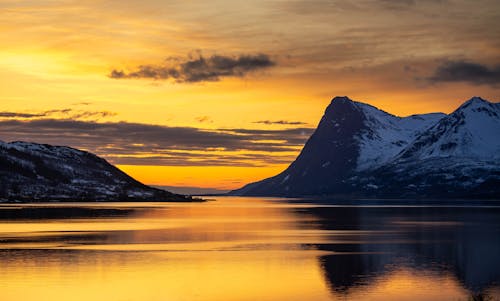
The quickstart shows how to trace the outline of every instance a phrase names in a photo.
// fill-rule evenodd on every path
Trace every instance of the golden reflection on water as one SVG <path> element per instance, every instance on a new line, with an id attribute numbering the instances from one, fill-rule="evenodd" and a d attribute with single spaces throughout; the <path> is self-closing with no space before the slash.
<path id="1" fill-rule="evenodd" d="M 396 236 L 401 223 L 409 227 L 414 224 L 394 221 L 395 228 L 366 229 L 361 226 L 335 229 L 323 215 L 314 213 L 308 209 L 322 210 L 320 206 L 305 204 L 286 203 L 271 199 L 222 198 L 218 201 L 199 204 L 124 203 L 102 204 L 56 204 L 30 205 L 27 211 L 17 205 L 0 205 L 0 210 L 11 210 L 0 221 L 0 300 L 209 300 L 468 300 L 473 295 L 451 271 L 421 268 L 408 265 L 396 265 L 385 268 L 386 251 L 362 249 L 374 236 L 381 236 L 376 242 L 389 241 L 395 246 L 411 244 L 413 238 Z M 492 284 L 480 293 L 496 298 L 499 289 Z M 369 268 L 358 269 L 357 264 L 382 267 L 383 272 L 372 273 Z M 442 227 L 454 227 L 461 224 L 445 221 Z M 54 214 L 54 209 L 62 207 L 68 210 Z M 376 264 L 361 263 L 376 258 Z M 423 222 L 427 228 L 437 221 Z"/>

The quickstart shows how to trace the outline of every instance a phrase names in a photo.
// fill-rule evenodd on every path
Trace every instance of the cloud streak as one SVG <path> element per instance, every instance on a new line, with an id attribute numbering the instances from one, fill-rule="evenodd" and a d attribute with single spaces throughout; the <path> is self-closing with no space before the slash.
<path id="1" fill-rule="evenodd" d="M 256 124 L 275 125 L 303 125 L 307 124 L 307 123 L 299 121 L 295 121 L 279 120 L 260 120 L 258 121 L 257 121 L 252 122 Z"/>
<path id="2" fill-rule="evenodd" d="M 213 121 L 209 116 L 199 116 L 195 118 L 195 120 L 201 123 L 205 122 L 210 123 L 214 122 Z"/>
<path id="3" fill-rule="evenodd" d="M 500 84 L 500 65 L 496 65 L 491 67 L 479 63 L 464 61 L 448 61 L 437 67 L 432 76 L 428 78 L 429 81 L 434 82 L 466 82 L 478 85 L 490 85 L 495 86 Z"/>
<path id="4" fill-rule="evenodd" d="M 128 72 L 122 70 L 114 69 L 110 72 L 109 77 L 115 79 L 143 79 L 166 80 L 171 79 L 181 83 L 192 83 L 208 81 L 218 81 L 223 77 L 243 77 L 249 73 L 256 71 L 266 69 L 277 65 L 267 54 L 257 54 L 255 55 L 240 55 L 236 57 L 229 56 L 215 55 L 205 57 L 201 55 L 196 58 L 187 58 L 183 59 L 177 58 L 168 58 L 163 64 L 153 65 L 141 65 Z"/>
<path id="5" fill-rule="evenodd" d="M 10 118 L 14 119 L 21 118 L 37 118 L 45 116 L 47 116 L 43 113 L 27 113 L 13 112 L 4 111 L 0 112 L 0 118 Z"/>
<path id="6" fill-rule="evenodd" d="M 296 128 L 280 130 L 226 129 L 220 129 L 210 130 L 191 127 L 173 127 L 138 123 L 118 122 L 99 123 L 94 121 L 49 119 L 34 119 L 32 120 L 0 120 L 0 137 L 5 141 L 14 141 L 19 140 L 60 145 L 67 145 L 77 148 L 84 149 L 104 157 L 115 164 L 183 166 L 211 166 L 215 165 L 240 166 L 257 166 L 269 164 L 286 163 L 292 161 L 298 151 L 312 132 L 311 128 Z"/>
<path id="7" fill-rule="evenodd" d="M 107 111 L 94 111 L 76 110 L 69 108 L 63 109 L 56 109 L 30 113 L 26 112 L 20 112 L 0 111 L 0 119 L 40 119 L 58 117 L 66 119 L 78 120 L 81 119 L 98 119 L 107 117 L 111 117 L 116 115 L 116 113 Z"/>
<path id="8" fill-rule="evenodd" d="M 375 5 L 381 5 L 382 9 L 383 8 L 398 10 L 403 10 L 416 7 L 417 6 L 424 6 L 441 4 L 445 4 L 449 1 L 445 0 L 392 0 L 378 0 L 372 3 Z"/>

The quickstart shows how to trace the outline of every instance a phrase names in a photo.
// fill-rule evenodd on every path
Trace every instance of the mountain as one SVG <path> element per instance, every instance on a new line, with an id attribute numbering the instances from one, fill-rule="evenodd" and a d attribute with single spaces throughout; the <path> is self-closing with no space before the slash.
<path id="1" fill-rule="evenodd" d="M 338 195 L 357 197 L 388 197 L 392 198 L 415 197 L 500 197 L 500 104 L 489 102 L 479 97 L 475 97 L 466 102 L 451 114 L 435 113 L 398 117 L 364 103 L 353 101 L 347 97 L 335 97 L 327 108 L 316 129 L 294 162 L 283 172 L 273 177 L 247 185 L 230 193 L 234 195 L 261 196 L 285 196 L 289 197 L 306 196 Z"/>
<path id="2" fill-rule="evenodd" d="M 193 201 L 193 199 L 144 185 L 129 176 L 103 159 L 91 153 L 63 146 L 53 146 L 49 145 L 23 142 L 14 142 L 8 143 L 0 142 L 0 201 L 120 201 Z"/>

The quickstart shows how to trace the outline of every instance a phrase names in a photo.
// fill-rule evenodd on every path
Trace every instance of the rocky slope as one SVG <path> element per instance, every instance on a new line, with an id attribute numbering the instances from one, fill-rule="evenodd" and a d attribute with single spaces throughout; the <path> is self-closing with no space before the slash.
<path id="1" fill-rule="evenodd" d="M 137 181 L 96 155 L 68 147 L 22 142 L 14 142 L 10 143 L 0 142 L 0 201 L 151 201 L 192 201 L 193 199 L 147 186 Z"/>

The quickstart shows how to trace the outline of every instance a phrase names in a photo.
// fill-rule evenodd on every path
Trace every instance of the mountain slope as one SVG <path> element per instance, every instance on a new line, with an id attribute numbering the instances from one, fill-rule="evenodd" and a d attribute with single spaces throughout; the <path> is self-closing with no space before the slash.
<path id="1" fill-rule="evenodd" d="M 306 143 L 303 149 L 297 158 L 285 171 L 274 177 L 255 183 L 246 186 L 235 193 L 245 195 L 289 195 L 322 194 L 332 190 L 343 191 L 341 180 L 356 168 L 356 162 L 355 157 L 359 154 L 359 150 L 355 135 L 365 128 L 363 113 L 357 105 L 346 97 L 336 97 L 327 108 L 316 130 Z"/>
<path id="2" fill-rule="evenodd" d="M 137 181 L 99 157 L 87 152 L 68 147 L 22 142 L 16 142 L 8 143 L 0 142 L 0 200 L 39 201 L 48 201 L 52 200 L 67 201 L 190 201 L 190 198 L 147 186 Z"/>
<path id="3" fill-rule="evenodd" d="M 327 108 L 316 130 L 305 145 L 299 156 L 285 171 L 274 177 L 250 184 L 230 193 L 237 195 L 302 196 L 337 194 L 366 197 L 394 197 L 417 196 L 428 197 L 437 196 L 492 197 L 500 195 L 500 157 L 500 115 L 499 106 L 476 97 L 471 99 L 450 115 L 439 113 L 416 115 L 402 118 L 387 113 L 369 105 L 353 101 L 346 97 L 335 97 Z"/>

